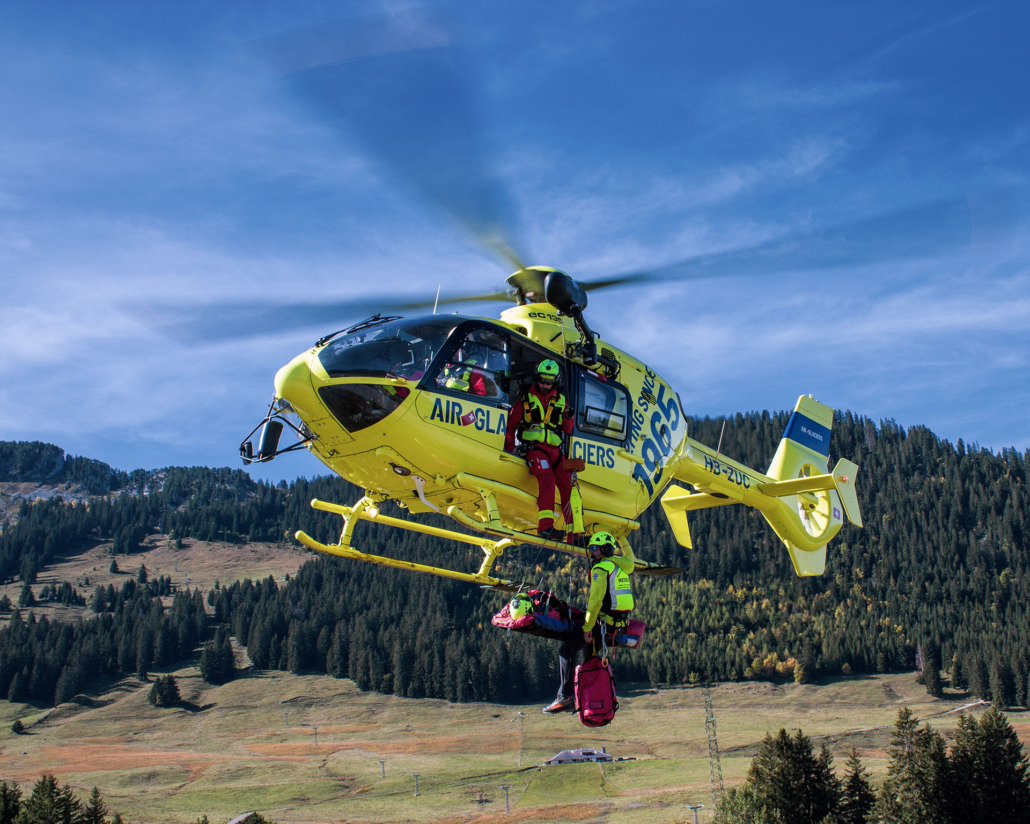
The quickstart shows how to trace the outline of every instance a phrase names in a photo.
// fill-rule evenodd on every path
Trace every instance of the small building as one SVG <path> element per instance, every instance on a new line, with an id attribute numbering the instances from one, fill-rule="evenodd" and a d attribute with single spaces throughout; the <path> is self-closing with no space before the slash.
<path id="1" fill-rule="evenodd" d="M 544 762 L 544 765 L 556 765 L 574 763 L 599 762 L 610 762 L 614 760 L 611 755 L 607 754 L 606 749 L 598 750 L 590 748 L 563 750 L 550 759 Z"/>

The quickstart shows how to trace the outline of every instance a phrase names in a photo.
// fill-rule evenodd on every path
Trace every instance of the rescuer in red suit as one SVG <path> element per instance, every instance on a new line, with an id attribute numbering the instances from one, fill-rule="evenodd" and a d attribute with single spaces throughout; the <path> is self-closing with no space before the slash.
<path id="1" fill-rule="evenodd" d="M 565 459 L 563 452 L 564 437 L 572 433 L 574 412 L 567 403 L 565 397 L 558 389 L 559 366 L 554 360 L 546 359 L 538 365 L 535 383 L 526 390 L 512 409 L 507 422 L 504 448 L 506 452 L 515 452 L 516 433 L 527 449 L 526 459 L 530 472 L 538 481 L 538 536 L 554 540 L 565 540 L 564 532 L 555 528 L 555 488 L 559 491 L 565 524 L 572 524 L 572 472 L 563 466 Z"/>

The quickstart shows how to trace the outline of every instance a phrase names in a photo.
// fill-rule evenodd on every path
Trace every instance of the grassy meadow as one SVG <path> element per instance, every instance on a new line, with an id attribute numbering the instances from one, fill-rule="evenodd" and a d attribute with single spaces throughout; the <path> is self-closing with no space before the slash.
<path id="1" fill-rule="evenodd" d="M 259 674 L 219 686 L 205 684 L 193 666 L 174 671 L 187 708 L 156 709 L 145 701 L 149 686 L 129 678 L 50 710 L 0 701 L 0 777 L 29 789 L 44 771 L 85 795 L 97 785 L 110 807 L 128 822 L 192 822 L 206 814 L 214 824 L 253 809 L 275 822 L 407 822 L 578 821 L 677 822 L 688 819 L 687 803 L 703 803 L 702 820 L 709 820 L 712 804 L 703 695 L 699 689 L 622 689 L 622 706 L 612 726 L 596 730 L 581 726 L 575 715 L 544 716 L 539 705 L 452 704 L 445 701 L 405 699 L 361 692 L 348 680 L 280 673 Z M 903 704 L 947 734 L 954 726 L 965 698 L 930 699 L 911 675 L 889 675 L 802 686 L 747 683 L 718 685 L 712 692 L 724 780 L 729 787 L 741 780 L 765 733 L 800 727 L 818 746 L 825 741 L 832 747 L 839 770 L 853 744 L 876 778 L 884 773 L 890 724 Z M 540 763 L 565 748 L 602 747 L 623 762 L 540 767 Z M 1030 738 L 1030 713 L 1009 715 L 1026 743 Z M 9 729 L 16 718 L 23 721 L 27 734 L 16 735 Z M 510 813 L 505 813 L 504 785 L 508 787 Z"/>

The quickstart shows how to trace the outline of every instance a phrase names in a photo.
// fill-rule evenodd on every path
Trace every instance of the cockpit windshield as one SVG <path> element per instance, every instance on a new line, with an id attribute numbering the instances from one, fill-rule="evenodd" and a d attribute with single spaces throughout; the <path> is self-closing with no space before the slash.
<path id="1" fill-rule="evenodd" d="M 424 318 L 402 319 L 355 331 L 332 340 L 319 353 L 319 360 L 330 378 L 360 376 L 383 377 L 398 377 L 414 381 L 421 378 L 451 332 L 464 319 L 454 316 L 429 316 Z"/>

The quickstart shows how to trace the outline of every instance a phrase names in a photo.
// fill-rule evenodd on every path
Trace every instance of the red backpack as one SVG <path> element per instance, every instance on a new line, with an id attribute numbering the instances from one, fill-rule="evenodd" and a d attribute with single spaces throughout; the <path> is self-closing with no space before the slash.
<path id="1" fill-rule="evenodd" d="M 576 707 L 581 721 L 585 726 L 596 727 L 604 726 L 612 722 L 619 705 L 616 697 L 614 681 L 609 663 L 607 658 L 592 657 L 575 668 L 574 691 Z"/>

